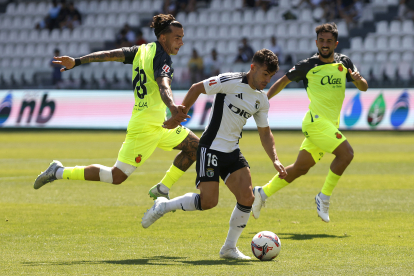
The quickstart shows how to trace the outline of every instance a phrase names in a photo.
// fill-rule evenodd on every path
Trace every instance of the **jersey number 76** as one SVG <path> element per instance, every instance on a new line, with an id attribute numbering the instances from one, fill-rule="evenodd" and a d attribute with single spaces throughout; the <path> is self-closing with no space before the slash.
<path id="1" fill-rule="evenodd" d="M 135 70 L 137 73 L 133 81 L 133 87 L 134 91 L 136 90 L 138 98 L 143 99 L 144 99 L 145 95 L 147 95 L 147 88 L 145 87 L 146 79 L 146 75 L 144 70 L 137 67 Z M 142 92 L 139 91 L 142 90 Z M 139 85 L 138 83 L 139 81 Z"/>

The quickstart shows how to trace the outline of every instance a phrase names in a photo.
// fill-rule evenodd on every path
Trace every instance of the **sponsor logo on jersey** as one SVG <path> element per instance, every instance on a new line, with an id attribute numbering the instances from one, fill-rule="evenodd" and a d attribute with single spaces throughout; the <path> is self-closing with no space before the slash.
<path id="1" fill-rule="evenodd" d="M 240 94 L 235 95 L 236 97 L 242 99 L 243 101 L 243 97 L 241 92 Z"/>
<path id="2" fill-rule="evenodd" d="M 260 107 L 260 101 L 258 100 L 256 100 L 255 107 L 257 109 L 261 108 Z"/>
<path id="3" fill-rule="evenodd" d="M 334 78 L 334 77 L 332 74 L 331 76 L 327 75 L 328 76 L 324 76 L 321 80 L 321 84 L 323 85 L 330 84 L 342 84 L 341 82 L 341 78 Z"/>
<path id="4" fill-rule="evenodd" d="M 319 69 L 321 70 L 313 71 L 313 74 L 315 74 L 321 71 L 323 69 Z"/>
<path id="5" fill-rule="evenodd" d="M 337 139 L 341 139 L 342 137 L 341 133 L 337 132 L 335 134 Z"/>
<path id="6" fill-rule="evenodd" d="M 213 79 L 209 81 L 209 86 L 213 86 L 213 85 L 217 84 L 217 81 Z"/>
<path id="7" fill-rule="evenodd" d="M 206 175 L 209 177 L 213 177 L 214 175 L 214 169 L 212 168 L 208 168 L 206 172 Z"/>
<path id="8" fill-rule="evenodd" d="M 182 130 L 182 126 L 179 126 L 176 130 L 176 134 L 180 134 L 181 130 Z"/>
<path id="9" fill-rule="evenodd" d="M 0 125 L 2 125 L 8 118 L 11 112 L 12 106 L 12 94 L 10 93 L 6 95 L 6 96 L 0 104 Z"/>
<path id="10" fill-rule="evenodd" d="M 356 124 L 360 117 L 362 112 L 362 105 L 360 97 L 360 93 L 357 93 L 353 98 L 352 100 L 347 103 L 344 109 L 344 122 L 346 126 L 350 127 Z"/>
<path id="11" fill-rule="evenodd" d="M 247 119 L 249 119 L 252 115 L 244 110 L 237 107 L 231 104 L 228 105 L 228 106 L 231 111 L 236 114 L 238 114 L 238 115 Z"/>
<path id="12" fill-rule="evenodd" d="M 308 132 L 304 131 L 303 133 L 307 139 L 309 136 Z"/>
<path id="13" fill-rule="evenodd" d="M 162 68 L 164 72 L 169 73 L 170 71 L 170 67 L 169 66 L 165 64 Z"/>
<path id="14" fill-rule="evenodd" d="M 407 118 L 408 117 L 409 109 L 409 94 L 405 91 L 404 91 L 397 100 L 393 107 L 391 114 L 390 120 L 393 127 L 397 128 L 403 124 Z"/>
<path id="15" fill-rule="evenodd" d="M 138 163 L 140 163 L 142 159 L 142 155 L 140 154 L 135 158 L 135 162 Z"/>
<path id="16" fill-rule="evenodd" d="M 368 124 L 372 127 L 376 127 L 377 125 L 381 123 L 385 114 L 386 107 L 382 92 L 375 100 L 372 104 L 369 110 L 367 120 Z"/>

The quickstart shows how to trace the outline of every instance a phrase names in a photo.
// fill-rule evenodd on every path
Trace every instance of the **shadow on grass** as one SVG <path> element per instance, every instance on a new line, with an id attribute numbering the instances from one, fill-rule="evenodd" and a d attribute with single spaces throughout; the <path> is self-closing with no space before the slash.
<path id="1" fill-rule="evenodd" d="M 156 256 L 140 259 L 112 260 L 108 260 L 86 261 L 74 261 L 40 262 L 24 262 L 21 264 L 28 266 L 56 266 L 63 265 L 61 266 L 70 265 L 80 265 L 103 264 L 131 265 L 170 265 L 180 265 L 184 264 L 193 265 L 247 265 L 253 263 L 243 260 L 232 260 L 228 259 L 212 260 L 203 260 L 189 261 L 182 257 Z"/>
<path id="2" fill-rule="evenodd" d="M 324 238 L 340 238 L 340 239 L 344 238 L 348 238 L 351 236 L 343 235 L 339 236 L 335 235 L 321 234 L 308 234 L 290 233 L 277 233 L 278 236 L 282 239 L 301 240 L 308 240 Z M 258 234 L 253 232 L 252 232 L 249 234 Z"/>

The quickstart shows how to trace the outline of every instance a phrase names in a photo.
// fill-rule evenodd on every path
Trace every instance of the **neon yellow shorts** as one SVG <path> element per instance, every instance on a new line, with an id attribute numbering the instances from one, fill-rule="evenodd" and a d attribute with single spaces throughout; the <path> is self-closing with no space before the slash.
<path id="1" fill-rule="evenodd" d="M 127 133 L 125 140 L 118 154 L 118 160 L 136 167 L 139 167 L 150 157 L 157 147 L 165 151 L 171 151 L 183 141 L 189 134 L 190 130 L 179 125 L 176 129 L 167 129 L 160 127 L 154 127 L 153 130 L 141 133 Z"/>
<path id="2" fill-rule="evenodd" d="M 302 131 L 306 137 L 301 145 L 300 150 L 305 150 L 311 154 L 316 163 L 322 158 L 325 152 L 332 153 L 340 144 L 346 140 L 346 138 L 337 128 L 332 122 L 328 120 L 317 115 L 313 115 L 309 110 L 303 119 L 302 126 Z"/>

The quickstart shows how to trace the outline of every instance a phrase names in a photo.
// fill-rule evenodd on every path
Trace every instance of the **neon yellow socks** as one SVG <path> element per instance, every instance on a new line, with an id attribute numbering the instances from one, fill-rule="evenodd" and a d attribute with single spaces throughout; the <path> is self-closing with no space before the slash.
<path id="1" fill-rule="evenodd" d="M 275 193 L 279 190 L 288 185 L 289 183 L 283 179 L 280 179 L 279 177 L 279 173 L 277 173 L 266 185 L 262 187 L 263 190 L 266 195 L 267 196 L 269 197 Z"/>
<path id="2" fill-rule="evenodd" d="M 63 173 L 63 179 L 76 180 L 85 180 L 84 173 L 84 166 L 78 166 L 74 167 L 65 167 Z"/>
<path id="3" fill-rule="evenodd" d="M 162 185 L 163 184 L 170 189 L 171 189 L 172 186 L 185 172 L 173 165 L 171 165 L 171 166 L 164 177 L 161 181 Z"/>
<path id="4" fill-rule="evenodd" d="M 333 191 L 333 190 L 337 184 L 341 176 L 337 175 L 330 170 L 329 171 L 328 176 L 327 176 L 324 184 L 321 191 L 324 195 L 331 196 Z"/>

